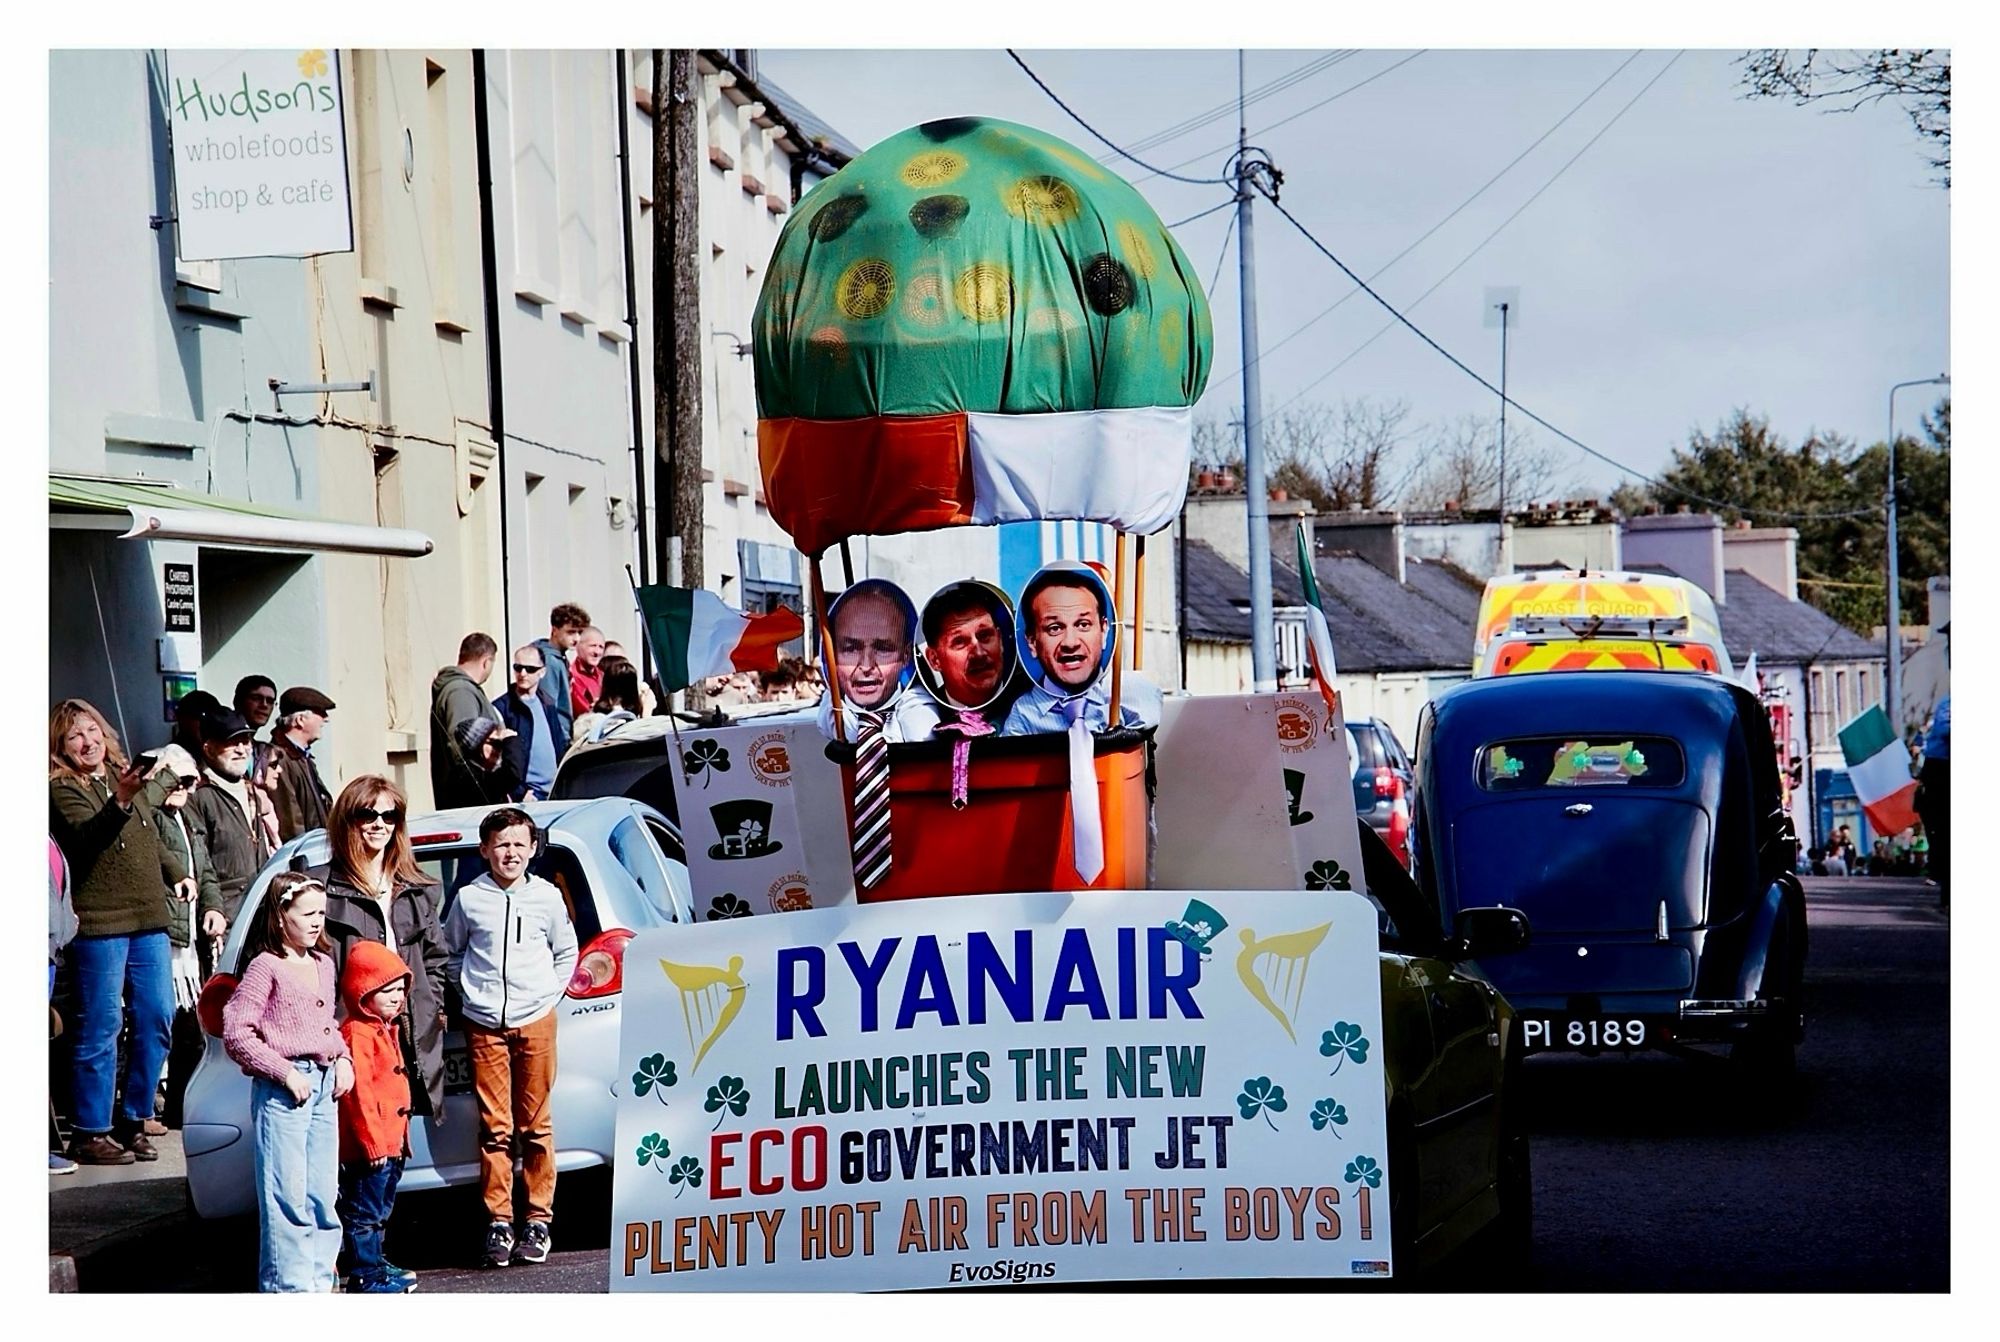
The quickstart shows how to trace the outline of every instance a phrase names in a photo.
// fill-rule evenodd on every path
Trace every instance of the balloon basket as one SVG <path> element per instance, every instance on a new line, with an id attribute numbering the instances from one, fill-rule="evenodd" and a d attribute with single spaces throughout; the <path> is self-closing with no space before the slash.
<path id="1" fill-rule="evenodd" d="M 1094 737 L 1098 800 L 1104 838 L 1104 868 L 1097 880 L 1085 883 L 1074 870 L 1067 739 L 1061 735 L 978 738 L 971 743 L 966 806 L 954 809 L 951 797 L 951 743 L 938 741 L 890 745 L 888 749 L 893 863 L 889 875 L 873 889 L 857 891 L 859 903 L 872 903 L 933 896 L 1023 892 L 1147 888 L 1150 811 L 1148 780 L 1151 731 L 1126 729 Z M 837 742 L 828 753 L 841 762 L 851 831 L 854 787 L 853 746 Z"/>

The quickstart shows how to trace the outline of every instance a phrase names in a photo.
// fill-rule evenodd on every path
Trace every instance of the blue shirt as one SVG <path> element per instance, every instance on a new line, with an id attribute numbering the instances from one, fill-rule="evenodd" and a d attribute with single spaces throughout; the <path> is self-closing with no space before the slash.
<path id="1" fill-rule="evenodd" d="M 1079 696 L 1058 696 L 1038 682 L 1015 702 L 1000 731 L 1004 735 L 1066 732 L 1069 719 L 1064 707 Z M 1160 690 L 1141 674 L 1129 673 L 1123 681 L 1120 709 L 1120 726 L 1157 726 L 1161 720 L 1162 698 Z M 1083 695 L 1082 721 L 1093 733 L 1107 730 L 1109 706 L 1109 676 L 1101 676 Z"/>
<path id="2" fill-rule="evenodd" d="M 549 787 L 553 780 L 557 763 L 549 717 L 538 694 L 531 694 L 524 701 L 517 695 L 517 700 L 523 703 L 533 717 L 534 729 L 530 736 L 527 771 L 523 782 L 525 787 L 535 793 L 538 798 L 546 798 Z"/>
<path id="3" fill-rule="evenodd" d="M 1950 696 L 1947 692 L 1936 704 L 1931 721 L 1923 742 L 1922 753 L 1925 758 L 1949 760 L 1950 712 Z"/>

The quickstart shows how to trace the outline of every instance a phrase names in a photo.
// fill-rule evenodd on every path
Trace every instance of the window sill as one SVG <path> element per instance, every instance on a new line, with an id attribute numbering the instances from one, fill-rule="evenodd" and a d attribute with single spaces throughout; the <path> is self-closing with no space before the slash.
<path id="1" fill-rule="evenodd" d="M 468 334 L 473 330 L 472 326 L 458 315 L 442 312 L 434 314 L 434 325 L 438 330 L 459 335 Z"/>
<path id="2" fill-rule="evenodd" d="M 398 290 L 393 286 L 379 280 L 363 277 L 359 281 L 359 296 L 364 308 L 394 312 L 401 307 Z"/>
<path id="3" fill-rule="evenodd" d="M 240 323 L 246 319 L 247 314 L 239 310 L 236 304 L 215 291 L 177 282 L 174 293 L 174 304 L 177 309 L 228 322 Z"/>

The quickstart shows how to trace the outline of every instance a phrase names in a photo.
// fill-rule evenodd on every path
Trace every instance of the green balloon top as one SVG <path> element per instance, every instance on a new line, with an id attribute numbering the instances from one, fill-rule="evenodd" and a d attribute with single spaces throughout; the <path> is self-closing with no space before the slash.
<path id="1" fill-rule="evenodd" d="M 1053 135 L 1006 121 L 968 117 L 927 122 L 879 143 L 805 196 L 783 229 L 753 317 L 759 416 L 831 420 L 976 412 L 1023 413 L 1191 405 L 1205 387 L 1211 361 L 1211 322 L 1200 278 L 1149 203 L 1130 184 Z"/>

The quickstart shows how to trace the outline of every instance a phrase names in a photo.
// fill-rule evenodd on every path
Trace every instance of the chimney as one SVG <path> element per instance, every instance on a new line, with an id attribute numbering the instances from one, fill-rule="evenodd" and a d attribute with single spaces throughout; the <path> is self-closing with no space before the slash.
<path id="1" fill-rule="evenodd" d="M 1798 531 L 1789 527 L 1754 528 L 1747 520 L 1740 520 L 1736 526 L 1723 534 L 1724 568 L 1744 571 L 1792 601 L 1798 601 L 1797 553 Z"/>
<path id="2" fill-rule="evenodd" d="M 1719 519 L 1708 513 L 1690 513 L 1684 504 L 1677 512 L 1626 519 L 1622 536 L 1622 566 L 1661 566 L 1699 585 L 1720 605 L 1726 602 L 1724 587 L 1724 530 Z M 1792 582 L 1795 595 L 1796 575 L 1794 566 Z"/>
<path id="3" fill-rule="evenodd" d="M 1401 584 L 1407 580 L 1404 552 L 1403 519 L 1400 513 L 1392 511 L 1357 511 L 1317 516 L 1313 522 L 1315 542 L 1319 550 L 1351 550 Z"/>

